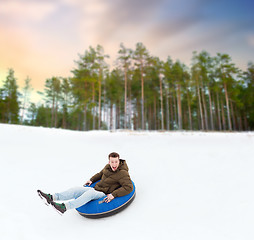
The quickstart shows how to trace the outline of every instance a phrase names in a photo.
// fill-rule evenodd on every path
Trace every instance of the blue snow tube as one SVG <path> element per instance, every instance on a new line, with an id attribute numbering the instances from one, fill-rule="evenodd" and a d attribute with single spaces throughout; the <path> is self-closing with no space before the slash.
<path id="1" fill-rule="evenodd" d="M 125 208 L 134 200 L 136 192 L 134 183 L 132 180 L 133 188 L 132 192 L 124 196 L 114 198 L 111 202 L 107 203 L 103 202 L 104 197 L 96 200 L 93 200 L 76 209 L 80 215 L 81 215 L 88 218 L 98 218 L 110 216 L 115 214 L 119 212 Z M 90 185 L 90 187 L 94 187 L 97 182 L 96 182 Z"/>

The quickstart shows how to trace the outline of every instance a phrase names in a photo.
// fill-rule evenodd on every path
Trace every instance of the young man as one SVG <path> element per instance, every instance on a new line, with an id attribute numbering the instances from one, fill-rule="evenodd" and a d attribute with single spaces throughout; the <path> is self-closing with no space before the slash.
<path id="1" fill-rule="evenodd" d="M 100 172 L 96 174 L 89 180 L 85 183 L 83 187 L 76 187 L 60 193 L 56 193 L 52 195 L 44 193 L 40 190 L 37 191 L 40 197 L 44 200 L 47 205 L 51 204 L 54 208 L 62 214 L 67 210 L 77 208 L 83 205 L 92 200 L 101 198 L 105 196 L 104 201 L 107 203 L 111 201 L 115 198 L 129 194 L 133 189 L 133 185 L 128 172 L 128 167 L 125 160 L 120 159 L 119 153 L 113 152 L 108 155 L 109 162 Z M 90 187 L 92 183 L 97 181 L 100 180 L 95 186 L 94 188 Z M 57 203 L 54 201 L 68 201 L 64 203 Z"/>

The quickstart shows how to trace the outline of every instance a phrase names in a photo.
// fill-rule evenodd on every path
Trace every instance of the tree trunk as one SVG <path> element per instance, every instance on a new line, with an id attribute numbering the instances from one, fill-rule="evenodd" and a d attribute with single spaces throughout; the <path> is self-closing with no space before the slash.
<path id="1" fill-rule="evenodd" d="M 141 59 L 141 109 L 142 107 L 141 112 L 141 117 L 142 121 L 141 126 L 143 131 L 145 129 L 145 125 L 144 112 L 144 85 L 143 70 L 143 63 Z"/>
<path id="2" fill-rule="evenodd" d="M 101 88 L 102 74 L 102 70 L 100 67 L 99 74 L 99 109 L 98 124 L 98 128 L 100 131 L 101 125 Z"/>
<path id="3" fill-rule="evenodd" d="M 218 121 L 219 130 L 221 131 L 222 130 L 221 121 L 220 108 L 219 95 L 218 90 L 216 94 L 217 96 L 217 107 Z"/>
<path id="4" fill-rule="evenodd" d="M 161 129 L 164 130 L 164 119 L 163 104 L 163 99 L 162 84 L 162 79 L 160 75 L 160 93 L 161 107 Z"/>
<path id="5" fill-rule="evenodd" d="M 170 106 L 170 112 L 171 116 L 170 121 L 171 119 L 170 123 L 171 123 L 171 128 L 174 129 L 174 127 L 173 122 L 174 118 L 173 103 L 172 104 L 173 100 L 172 102 L 172 96 L 173 98 L 172 93 L 169 98 L 170 104 L 169 102 Z M 170 124 L 168 125 L 170 126 Z"/>
<path id="6" fill-rule="evenodd" d="M 225 81 L 224 83 L 224 87 L 226 102 L 227 111 L 228 123 L 228 127 L 231 132 L 232 130 L 231 118 L 230 115 L 229 102 L 227 90 L 227 86 Z"/>
<path id="7" fill-rule="evenodd" d="M 56 129 L 57 125 L 57 117 L 58 107 L 58 103 L 56 100 L 55 112 L 54 116 L 55 115 L 54 119 L 55 117 L 54 126 Z"/>
<path id="8" fill-rule="evenodd" d="M 187 89 L 187 95 L 188 109 L 189 123 L 189 130 L 192 130 L 192 119 L 191 106 L 190 101 L 189 92 Z"/>
<path id="9" fill-rule="evenodd" d="M 54 119 L 54 113 L 55 109 L 54 111 L 55 105 L 55 96 L 53 96 L 53 101 L 51 113 L 51 127 L 53 127 Z"/>
<path id="10" fill-rule="evenodd" d="M 173 98 L 174 112 L 174 116 L 175 120 L 173 122 L 173 127 L 175 130 L 175 126 L 178 122 L 177 113 L 177 102 L 176 104 L 177 100 L 176 98 L 177 98 L 175 95 L 175 90 L 173 93 Z"/>
<path id="11" fill-rule="evenodd" d="M 169 108 L 169 95 L 168 94 L 169 88 L 166 88 L 166 110 L 167 118 L 166 116 L 167 126 L 167 130 L 170 130 L 170 123 Z"/>
<path id="12" fill-rule="evenodd" d="M 125 79 L 125 98 L 124 113 L 124 129 L 128 128 L 127 127 L 127 70 L 125 66 L 125 73 L 124 71 Z"/>
<path id="13" fill-rule="evenodd" d="M 119 99 L 118 103 L 117 114 L 117 118 L 118 122 L 117 120 L 118 129 L 122 128 L 121 127 L 121 123 L 120 119 L 121 113 L 121 102 Z"/>
<path id="14" fill-rule="evenodd" d="M 234 111 L 232 101 L 230 101 L 231 113 L 232 118 L 233 122 L 233 130 L 236 131 L 236 123 Z"/>
<path id="15" fill-rule="evenodd" d="M 84 116 L 83 127 L 83 131 L 86 131 L 87 129 L 86 123 L 87 121 L 87 107 L 85 103 L 84 105 Z"/>
<path id="16" fill-rule="evenodd" d="M 149 105 L 148 110 L 148 129 L 151 130 L 152 130 L 152 121 L 153 121 L 152 117 L 153 113 L 152 115 L 152 109 L 151 105 Z"/>
<path id="17" fill-rule="evenodd" d="M 129 110 L 128 117 L 128 128 L 131 129 L 132 125 L 132 110 L 131 95 L 131 85 L 129 82 L 128 87 L 129 98 L 128 103 L 128 112 Z"/>
<path id="18" fill-rule="evenodd" d="M 64 106 L 63 112 L 63 116 L 62 125 L 64 129 L 67 129 L 67 125 L 66 120 L 67 111 L 66 108 L 68 108 Z M 67 107 L 67 104 L 66 105 Z"/>
<path id="19" fill-rule="evenodd" d="M 208 88 L 209 103 L 210 113 L 210 118 L 211 130 L 214 130 L 214 126 L 213 115 L 213 109 L 211 95 L 210 89 Z"/>
<path id="20" fill-rule="evenodd" d="M 243 131 L 243 127 L 242 120 L 241 112 L 238 112 L 239 124 L 239 130 L 242 131 Z"/>
<path id="21" fill-rule="evenodd" d="M 199 130 L 202 128 L 201 123 L 200 109 L 197 105 L 197 121 L 198 127 L 197 125 L 198 129 Z"/>
<path id="22" fill-rule="evenodd" d="M 188 124 L 189 126 L 188 121 L 188 106 L 183 105 L 182 109 L 183 115 L 183 122 L 182 126 L 183 124 L 182 128 L 184 129 L 188 129 Z M 186 109 L 184 108 L 187 107 Z"/>
<path id="23" fill-rule="evenodd" d="M 226 126 L 224 112 L 224 108 L 223 99 L 221 99 L 221 106 L 222 120 L 223 130 L 226 130 Z"/>
<path id="24" fill-rule="evenodd" d="M 156 97 L 154 94 L 154 130 L 157 130 L 157 119 L 156 114 L 157 116 L 156 111 L 157 113 L 156 104 Z"/>
<path id="25" fill-rule="evenodd" d="M 203 84 L 201 81 L 201 94 L 203 105 L 204 110 L 205 122 L 205 129 L 208 130 L 209 130 L 208 121 L 208 117 L 206 103 L 205 97 L 204 95 Z"/>
<path id="26" fill-rule="evenodd" d="M 141 116 L 140 117 L 141 113 L 141 110 L 142 112 L 139 99 L 137 99 L 137 104 L 136 102 L 137 110 L 137 118 L 136 116 L 137 120 L 136 125 L 138 129 L 142 129 Z"/>
<path id="27" fill-rule="evenodd" d="M 247 118 L 245 112 L 244 115 L 244 121 L 245 131 L 246 131 L 250 130 L 248 128 L 248 123 Z"/>
<path id="28" fill-rule="evenodd" d="M 106 122 L 106 114 L 108 107 L 106 103 L 106 83 L 105 85 L 106 79 L 103 79 L 104 83 L 103 96 L 103 110 L 104 108 L 103 115 L 103 120 L 105 124 Z"/>
<path id="29" fill-rule="evenodd" d="M 213 96 L 212 101 L 212 106 L 214 107 L 213 112 L 213 125 L 215 131 L 216 129 L 216 107 L 215 100 L 215 96 Z"/>
<path id="30" fill-rule="evenodd" d="M 93 81 L 92 83 L 92 101 L 93 107 L 92 108 L 93 122 L 93 130 L 95 130 L 95 117 L 96 113 L 95 108 L 95 85 L 94 87 L 95 83 Z"/>
<path id="31" fill-rule="evenodd" d="M 177 100 L 178 116 L 178 129 L 181 130 L 182 130 L 182 115 L 181 100 L 181 88 L 180 84 L 177 84 Z"/>
<path id="32" fill-rule="evenodd" d="M 111 101 L 110 102 L 110 130 L 114 129 L 113 128 L 113 105 Z"/>
<path id="33" fill-rule="evenodd" d="M 24 116 L 25 109 L 26 103 L 27 93 L 25 90 L 24 96 L 24 100 L 22 110 L 21 119 L 21 123 L 23 126 Z"/>
<path id="34" fill-rule="evenodd" d="M 137 130 L 138 128 L 138 122 L 137 117 L 137 113 L 134 112 L 133 115 L 133 123 L 134 127 L 133 125 L 134 130 Z"/>
<path id="35" fill-rule="evenodd" d="M 201 123 L 201 129 L 204 130 L 204 124 L 203 113 L 201 99 L 200 92 L 200 88 L 198 83 L 198 79 L 196 84 L 197 84 L 198 101 L 199 103 L 199 108 Z"/>

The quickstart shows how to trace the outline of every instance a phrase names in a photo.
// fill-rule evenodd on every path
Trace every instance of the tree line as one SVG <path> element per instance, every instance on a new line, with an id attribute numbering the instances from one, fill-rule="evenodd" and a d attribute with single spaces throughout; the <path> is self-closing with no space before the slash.
<path id="1" fill-rule="evenodd" d="M 248 131 L 254 129 L 254 63 L 249 63 L 246 71 L 242 70 L 235 65 L 228 54 L 217 53 L 216 56 L 211 56 L 207 51 L 193 52 L 192 60 L 190 68 L 180 61 L 173 61 L 169 56 L 165 62 L 158 57 L 151 55 L 146 47 L 141 43 L 137 43 L 134 50 L 126 47 L 121 43 L 115 65 L 112 71 L 106 61 L 109 56 L 105 54 L 102 46 L 98 45 L 94 48 L 90 46 L 83 54 L 79 54 L 69 78 L 53 77 L 46 79 L 44 92 L 40 92 L 43 99 L 44 104 L 37 104 L 29 102 L 29 94 L 31 90 L 31 79 L 27 77 L 24 88 L 19 92 L 13 69 L 10 69 L 0 91 L 0 122 L 9 123 L 79 130 L 110 129 L 155 130 L 193 130 L 216 131 Z"/>

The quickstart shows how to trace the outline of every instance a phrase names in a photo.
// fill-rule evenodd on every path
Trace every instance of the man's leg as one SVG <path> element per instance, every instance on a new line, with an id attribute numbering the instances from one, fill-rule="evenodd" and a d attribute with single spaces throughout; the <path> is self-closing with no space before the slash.
<path id="1" fill-rule="evenodd" d="M 95 188 L 87 187 L 78 187 L 76 188 L 72 188 L 66 191 L 59 193 L 54 194 L 53 196 L 53 200 L 50 204 L 61 214 L 62 214 L 67 210 L 80 207 L 81 206 L 92 200 L 98 199 L 103 197 L 106 196 L 103 192 L 100 192 L 93 189 Z M 74 198 L 76 198 L 75 200 L 64 202 L 66 203 L 57 203 L 54 201 L 64 201 L 69 200 Z"/>
<path id="2" fill-rule="evenodd" d="M 74 199 L 79 197 L 85 192 L 90 190 L 92 188 L 88 187 L 74 187 L 62 192 L 53 194 L 52 197 L 53 197 L 53 201 L 64 201 Z"/>
<path id="3" fill-rule="evenodd" d="M 67 210 L 70 209 L 77 208 L 83 205 L 92 200 L 98 199 L 103 197 L 106 196 L 103 192 L 96 191 L 94 188 L 87 188 L 86 191 L 82 192 L 84 193 L 82 194 L 74 200 L 66 202 L 65 205 Z"/>

